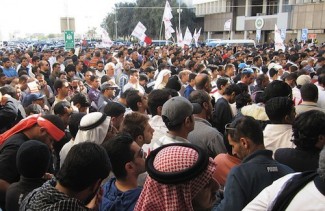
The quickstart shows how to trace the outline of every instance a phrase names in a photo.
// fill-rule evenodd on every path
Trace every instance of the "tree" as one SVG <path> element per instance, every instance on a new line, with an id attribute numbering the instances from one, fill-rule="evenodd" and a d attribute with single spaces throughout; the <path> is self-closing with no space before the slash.
<path id="1" fill-rule="evenodd" d="M 157 0 L 137 0 L 136 3 L 121 3 L 115 4 L 115 8 L 118 8 L 112 13 L 108 13 L 105 19 L 103 20 L 102 27 L 107 30 L 107 31 L 111 37 L 115 37 L 115 27 L 114 23 L 115 19 L 115 11 L 116 13 L 116 18 L 118 22 L 118 27 L 117 31 L 118 33 L 118 37 L 128 37 L 132 32 L 138 22 L 141 21 L 145 25 L 147 29 L 146 34 L 152 38 L 159 39 L 159 37 L 162 21 L 163 12 L 164 12 L 165 1 Z M 185 4 L 182 4 L 181 23 L 181 27 L 184 35 L 187 25 L 192 33 L 196 27 L 198 29 L 203 26 L 202 22 L 197 18 L 196 18 L 195 14 L 191 8 L 187 9 Z M 177 10 L 178 4 L 175 0 L 171 0 L 170 4 L 173 9 L 172 10 L 173 17 L 172 22 L 174 30 L 178 25 L 178 19 L 179 21 Z M 162 29 L 162 36 L 164 33 L 164 26 Z"/>

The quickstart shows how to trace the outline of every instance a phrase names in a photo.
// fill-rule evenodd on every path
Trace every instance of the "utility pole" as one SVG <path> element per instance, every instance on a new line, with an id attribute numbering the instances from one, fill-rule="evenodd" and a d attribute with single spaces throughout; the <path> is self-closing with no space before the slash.
<path id="1" fill-rule="evenodd" d="M 179 9 L 178 7 L 177 11 L 179 15 L 179 28 L 178 26 L 180 32 L 181 30 L 181 23 L 180 25 L 181 21 L 181 15 L 182 9 L 180 9 L 181 4 L 181 0 L 179 0 L 178 4 L 179 2 Z"/>
<path id="2" fill-rule="evenodd" d="M 115 28 L 115 42 L 117 39 L 117 23 L 118 25 L 117 16 L 117 9 L 119 8 L 115 8 L 115 22 L 114 20 Z"/>

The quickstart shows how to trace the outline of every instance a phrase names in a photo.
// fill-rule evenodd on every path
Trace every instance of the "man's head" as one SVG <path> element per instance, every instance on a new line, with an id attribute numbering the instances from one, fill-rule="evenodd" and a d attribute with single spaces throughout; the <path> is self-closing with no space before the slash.
<path id="1" fill-rule="evenodd" d="M 78 199 L 84 203 L 84 204 L 88 204 L 94 197 L 98 192 L 100 188 L 101 183 L 109 174 L 111 170 L 110 160 L 104 148 L 94 143 L 87 142 L 74 145 L 69 152 L 61 168 L 56 177 L 59 184 L 68 190 L 71 194 L 79 195 Z M 77 194 L 81 192 L 83 194 Z"/>
<path id="2" fill-rule="evenodd" d="M 98 61 L 97 64 L 96 69 L 100 72 L 102 72 L 104 69 L 104 65 L 103 61 Z"/>
<path id="3" fill-rule="evenodd" d="M 61 101 L 57 103 L 56 103 L 53 109 L 55 115 L 59 116 L 63 122 L 65 126 L 65 128 L 68 124 L 69 119 L 73 111 L 73 110 L 69 102 L 67 101 Z"/>
<path id="4" fill-rule="evenodd" d="M 211 99 L 210 95 L 206 92 L 202 90 L 196 90 L 192 92 L 189 97 L 189 101 L 192 103 L 196 103 L 200 105 L 202 109 L 202 110 L 199 115 L 198 113 L 197 115 L 202 118 L 209 120 L 211 119 L 212 115 L 213 105 L 212 107 Z"/>
<path id="5" fill-rule="evenodd" d="M 57 94 L 58 95 L 63 97 L 67 97 L 69 92 L 69 85 L 68 81 L 63 79 L 64 80 L 59 79 L 54 82 L 54 89 L 56 90 Z"/>
<path id="6" fill-rule="evenodd" d="M 227 97 L 228 102 L 231 104 L 235 102 L 235 97 L 240 94 L 240 89 L 238 85 L 236 84 L 232 84 L 228 86 L 227 86 L 225 90 L 223 95 Z"/>
<path id="7" fill-rule="evenodd" d="M 67 74 L 67 76 L 69 79 L 74 77 L 76 73 L 76 66 L 72 64 L 70 64 L 65 67 L 65 71 Z"/>
<path id="8" fill-rule="evenodd" d="M 148 121 L 149 119 L 147 115 L 139 113 L 140 112 L 133 112 L 131 113 L 130 113 L 125 116 L 120 128 L 120 132 L 125 132 L 130 134 L 135 142 L 137 142 L 140 147 L 141 147 L 145 144 L 150 144 L 153 134 L 154 130 L 150 125 Z"/>
<path id="9" fill-rule="evenodd" d="M 254 71 L 250 68 L 244 68 L 241 73 L 241 82 L 242 82 L 247 85 L 249 85 L 253 83 L 255 78 Z"/>
<path id="10" fill-rule="evenodd" d="M 325 116 L 324 112 L 319 111 L 315 110 L 311 110 L 311 111 L 304 112 L 297 116 L 293 123 L 293 143 L 298 147 L 303 150 L 313 150 L 315 149 L 320 150 L 324 147 L 325 143 Z"/>
<path id="11" fill-rule="evenodd" d="M 232 64 L 227 64 L 225 67 L 225 74 L 230 77 L 234 76 L 235 70 L 235 66 Z"/>
<path id="12" fill-rule="evenodd" d="M 208 93 L 210 93 L 212 89 L 211 82 L 211 77 L 209 75 L 202 73 L 201 73 L 197 75 L 195 79 L 195 83 L 197 91 L 198 90 L 204 90 Z"/>
<path id="13" fill-rule="evenodd" d="M 183 130 L 188 132 L 188 133 L 192 131 L 194 128 L 194 121 L 193 114 L 197 114 L 201 112 L 201 106 L 197 104 L 191 104 L 186 98 L 179 96 L 171 98 L 163 104 L 162 111 L 162 118 L 165 124 L 169 131 L 179 131 Z"/>
<path id="14" fill-rule="evenodd" d="M 94 75 L 90 77 L 91 88 L 92 87 L 94 89 L 98 89 L 100 86 L 100 78 L 97 76 Z"/>
<path id="15" fill-rule="evenodd" d="M 247 116 L 242 117 L 237 119 L 231 123 L 226 125 L 225 128 L 227 135 L 229 143 L 232 147 L 232 154 L 240 159 L 243 159 L 258 149 L 264 148 L 263 135 L 263 131 L 258 121 L 251 117 Z"/>
<path id="16" fill-rule="evenodd" d="M 109 81 L 104 83 L 100 86 L 100 87 L 102 94 L 109 99 L 113 99 L 115 96 L 116 91 L 118 87 L 118 86 L 111 81 Z"/>
<path id="17" fill-rule="evenodd" d="M 145 172 L 145 157 L 146 157 L 145 153 L 142 149 L 134 140 L 128 133 L 121 133 L 116 136 L 109 141 L 102 144 L 105 149 L 110 159 L 111 164 L 114 175 L 117 179 L 122 181 L 126 180 L 131 177 L 137 178 L 139 174 Z"/>
<path id="18" fill-rule="evenodd" d="M 146 180 L 143 191 L 136 206 L 136 209 L 141 210 L 149 210 L 152 205 L 158 200 L 162 202 L 160 208 L 162 210 L 168 210 L 168 208 L 175 210 L 206 210 L 211 208 L 215 201 L 215 194 L 219 187 L 218 183 L 212 178 L 212 175 L 215 170 L 215 164 L 212 158 L 209 158 L 206 152 L 197 146 L 183 143 L 185 144 L 178 144 L 166 145 L 155 150 L 150 153 L 146 161 L 146 168 L 149 175 Z M 163 206 L 163 204 L 168 204 L 169 206 Z M 146 199 L 150 196 L 150 200 Z M 189 203 L 184 203 L 185 200 Z M 168 197 L 172 195 L 172 198 Z"/>
<path id="19" fill-rule="evenodd" d="M 79 112 L 87 112 L 87 110 L 90 105 L 90 104 L 87 98 L 84 94 L 80 93 L 76 93 L 71 99 L 71 101 L 75 107 L 77 107 Z"/>
<path id="20" fill-rule="evenodd" d="M 94 112 L 87 114 L 81 119 L 78 133 L 77 134 L 75 140 L 75 144 L 84 142 L 89 141 L 99 144 L 101 144 L 105 141 L 109 140 L 111 137 L 115 135 L 115 133 L 113 133 L 112 127 L 110 123 L 111 118 L 102 113 L 98 112 Z"/>
<path id="21" fill-rule="evenodd" d="M 171 97 L 169 92 L 167 90 L 163 89 L 154 89 L 156 90 L 152 90 L 148 96 L 148 105 L 150 113 L 153 116 L 157 115 L 161 116 L 162 108 L 164 103 Z"/>
<path id="22" fill-rule="evenodd" d="M 117 102 L 110 102 L 108 103 L 107 103 L 104 109 L 104 113 L 108 116 L 111 117 L 111 122 L 112 126 L 114 126 L 118 131 L 119 129 L 121 124 L 124 119 L 124 114 L 126 110 L 125 106 Z"/>
<path id="23" fill-rule="evenodd" d="M 291 98 L 292 96 L 292 90 L 291 88 L 288 84 L 283 81 L 277 80 L 275 80 L 270 83 L 269 83 L 265 89 L 264 94 L 265 101 L 267 101 L 272 98 L 277 97 L 286 97 Z"/>
<path id="24" fill-rule="evenodd" d="M 301 96 L 303 101 L 314 102 L 316 103 L 318 100 L 318 89 L 316 85 L 312 83 L 308 83 L 304 85 L 300 88 Z"/>
<path id="25" fill-rule="evenodd" d="M 141 113 L 146 111 L 148 107 L 147 96 L 144 95 L 137 90 L 130 90 L 127 95 L 126 98 L 126 102 L 128 106 L 129 107 L 133 110 L 131 111 L 136 111 L 141 112 Z"/>
<path id="26" fill-rule="evenodd" d="M 42 73 L 43 72 L 47 72 L 50 70 L 49 63 L 47 61 L 41 60 L 43 61 L 40 61 L 38 65 Z"/>
<path id="27" fill-rule="evenodd" d="M 276 97 L 267 101 L 265 105 L 265 109 L 266 113 L 270 120 L 273 124 L 292 124 L 296 114 L 294 104 L 292 100 L 287 97 Z"/>
<path id="28" fill-rule="evenodd" d="M 223 94 L 225 90 L 230 84 L 228 78 L 222 77 L 221 77 L 217 79 L 217 85 L 218 91 L 222 94 Z"/>
<path id="29" fill-rule="evenodd" d="M 77 132 L 78 132 L 81 119 L 87 114 L 85 113 L 73 113 L 70 117 L 68 123 L 70 133 L 73 138 L 73 140 L 76 136 Z"/>
<path id="30" fill-rule="evenodd" d="M 38 178 L 42 178 L 48 169 L 50 164 L 51 154 L 47 145 L 39 141 L 35 140 L 29 140 L 25 142 L 19 147 L 19 148 L 17 152 L 16 161 L 17 168 L 19 173 L 24 177 L 33 179 Z"/>

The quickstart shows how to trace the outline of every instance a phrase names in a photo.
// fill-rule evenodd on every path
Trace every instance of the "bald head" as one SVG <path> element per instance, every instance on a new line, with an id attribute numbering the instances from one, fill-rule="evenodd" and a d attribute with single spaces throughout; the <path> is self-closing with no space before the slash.
<path id="1" fill-rule="evenodd" d="M 211 93 L 211 80 L 209 75 L 202 73 L 198 74 L 195 78 L 195 85 L 197 90 L 204 90 L 209 93 L 210 91 Z"/>

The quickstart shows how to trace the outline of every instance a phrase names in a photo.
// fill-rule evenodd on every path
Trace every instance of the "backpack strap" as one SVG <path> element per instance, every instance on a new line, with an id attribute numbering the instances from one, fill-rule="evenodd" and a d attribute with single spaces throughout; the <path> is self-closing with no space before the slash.
<path id="1" fill-rule="evenodd" d="M 292 200 L 296 195 L 305 185 L 311 181 L 318 175 L 317 172 L 313 171 L 308 171 L 297 175 L 293 176 L 285 185 L 281 193 L 276 197 L 275 201 L 271 210 L 274 211 L 285 211 L 288 206 Z"/>

